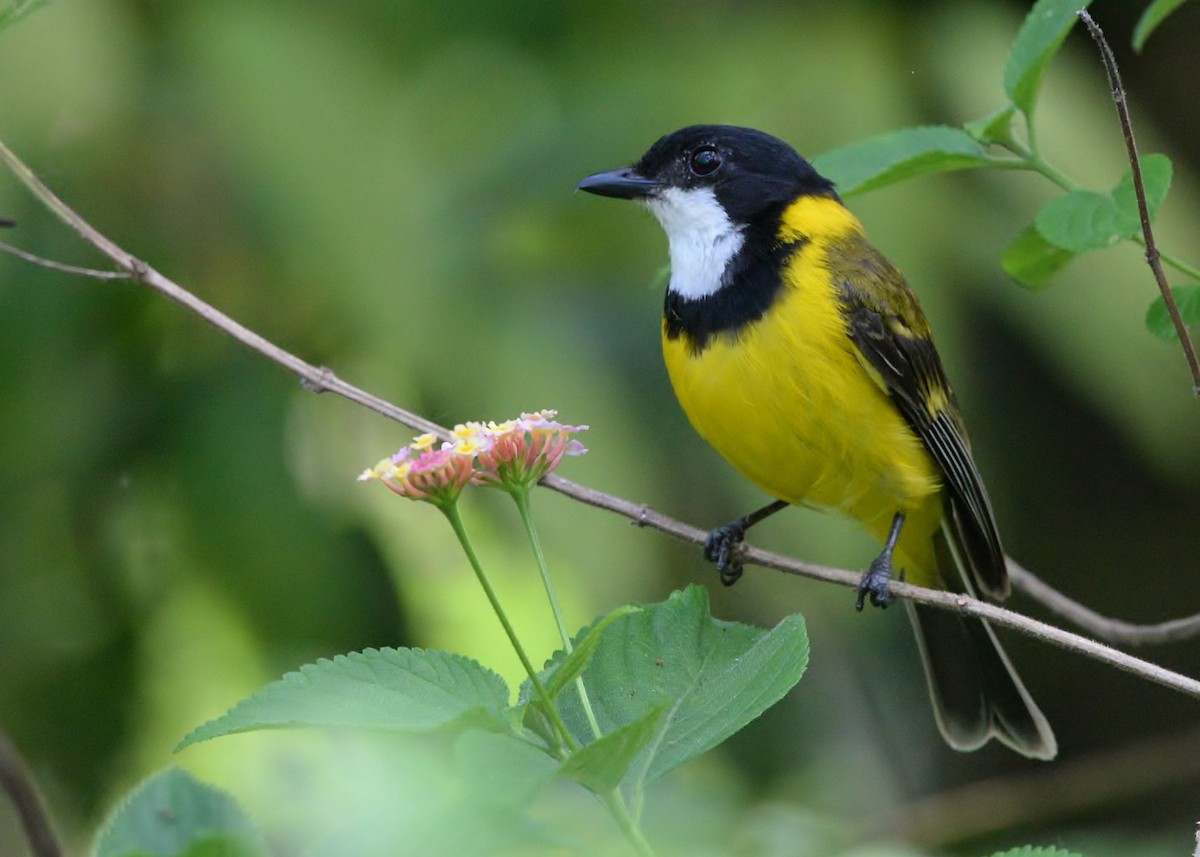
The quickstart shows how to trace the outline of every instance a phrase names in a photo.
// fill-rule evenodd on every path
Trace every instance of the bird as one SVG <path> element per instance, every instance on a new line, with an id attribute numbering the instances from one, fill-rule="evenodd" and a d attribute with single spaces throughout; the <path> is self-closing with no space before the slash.
<path id="1" fill-rule="evenodd" d="M 668 240 L 670 270 L 661 328 L 663 358 L 675 395 L 694 429 L 739 472 L 775 500 L 709 533 L 704 550 L 729 586 L 741 576 L 740 547 L 749 527 L 788 506 L 815 507 L 849 515 L 884 545 L 860 579 L 855 607 L 890 605 L 889 581 L 896 577 L 918 585 L 1002 601 L 1010 592 L 1005 555 L 988 495 L 971 452 L 961 414 L 918 299 L 899 271 L 869 242 L 862 224 L 843 203 L 833 184 L 784 141 L 758 130 L 728 125 L 692 125 L 661 137 L 630 167 L 595 173 L 577 183 L 580 191 L 640 203 L 656 217 Z M 1028 758 L 1049 760 L 1058 753 L 1054 733 L 986 621 L 907 601 L 937 725 L 950 748 L 975 751 L 993 738 Z"/>

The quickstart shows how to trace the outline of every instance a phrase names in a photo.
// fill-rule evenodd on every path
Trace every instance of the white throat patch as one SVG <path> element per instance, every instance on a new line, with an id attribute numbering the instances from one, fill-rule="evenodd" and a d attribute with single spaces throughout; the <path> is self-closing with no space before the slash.
<path id="1" fill-rule="evenodd" d="M 743 246 L 744 238 L 741 228 L 731 221 L 711 188 L 688 190 L 668 188 L 643 202 L 658 219 L 668 238 L 671 271 L 669 290 L 687 299 L 698 299 L 715 293 L 722 287 L 721 279 L 729 262 Z"/>

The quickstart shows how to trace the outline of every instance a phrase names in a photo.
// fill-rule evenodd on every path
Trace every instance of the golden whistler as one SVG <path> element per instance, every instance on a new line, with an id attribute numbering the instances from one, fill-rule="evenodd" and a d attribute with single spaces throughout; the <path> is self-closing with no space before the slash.
<path id="1" fill-rule="evenodd" d="M 741 574 L 735 550 L 750 525 L 788 505 L 813 505 L 841 512 L 861 522 L 885 546 L 859 584 L 857 606 L 890 604 L 889 582 L 894 572 L 919 585 L 1001 599 L 1009 594 L 1005 557 L 987 494 L 970 452 L 965 429 L 924 314 L 902 275 L 868 242 L 861 224 L 842 203 L 832 185 L 786 143 L 756 130 L 727 126 L 690 126 L 659 139 L 633 167 L 590 175 L 578 188 L 599 195 L 639 201 L 656 216 L 668 237 L 671 269 L 662 325 L 663 354 L 674 390 L 692 425 L 727 461 L 777 501 L 712 532 L 704 549 L 730 584 Z M 950 747 L 973 751 L 994 737 L 1025 756 L 1049 760 L 1057 752 L 1053 734 L 986 622 L 909 603 L 938 726 Z"/>

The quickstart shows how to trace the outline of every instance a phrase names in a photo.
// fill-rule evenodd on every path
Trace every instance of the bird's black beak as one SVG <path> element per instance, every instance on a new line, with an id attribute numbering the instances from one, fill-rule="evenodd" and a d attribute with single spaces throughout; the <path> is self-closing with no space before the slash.
<path id="1" fill-rule="evenodd" d="M 577 189 L 603 196 L 622 199 L 640 199 L 652 196 L 660 189 L 661 183 L 654 179 L 644 177 L 632 168 L 626 168 L 593 174 L 584 179 L 577 185 Z"/>

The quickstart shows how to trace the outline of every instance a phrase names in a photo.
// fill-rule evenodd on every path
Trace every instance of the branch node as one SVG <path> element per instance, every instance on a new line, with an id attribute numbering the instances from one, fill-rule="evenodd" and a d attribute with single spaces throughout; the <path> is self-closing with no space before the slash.
<path id="1" fill-rule="evenodd" d="M 126 266 L 132 278 L 139 282 L 144 282 L 150 274 L 151 267 L 144 261 L 136 257 L 130 257 Z"/>
<path id="2" fill-rule="evenodd" d="M 329 391 L 331 382 L 335 380 L 336 376 L 331 368 L 325 366 L 317 367 L 318 374 L 311 376 L 306 375 L 301 377 L 301 385 L 308 391 L 319 394 Z"/>

